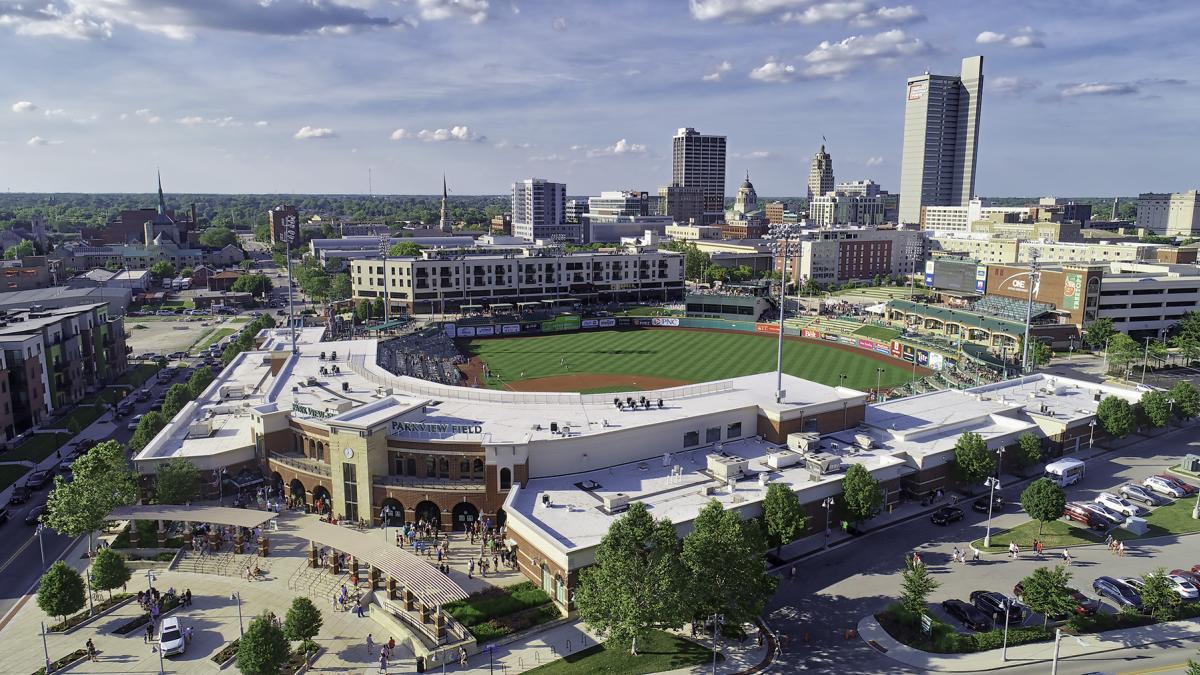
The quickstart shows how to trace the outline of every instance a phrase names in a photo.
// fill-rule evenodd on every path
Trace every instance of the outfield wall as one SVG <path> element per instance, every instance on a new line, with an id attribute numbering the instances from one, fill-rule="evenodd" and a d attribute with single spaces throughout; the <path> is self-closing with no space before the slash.
<path id="1" fill-rule="evenodd" d="M 564 333 L 645 328 L 671 328 L 727 330 L 761 334 L 778 335 L 780 325 L 776 323 L 683 317 L 584 317 L 577 315 L 558 315 L 551 320 L 539 321 L 505 321 L 498 317 L 487 323 L 474 319 L 468 326 L 446 321 L 441 328 L 452 339 L 464 339 L 502 337 L 524 337 Z M 961 357 L 951 351 L 944 352 L 918 345 L 909 344 L 900 340 L 882 341 L 860 336 L 826 332 L 807 328 L 799 331 L 788 329 L 785 335 L 849 346 L 910 363 L 932 370 L 954 369 Z"/>

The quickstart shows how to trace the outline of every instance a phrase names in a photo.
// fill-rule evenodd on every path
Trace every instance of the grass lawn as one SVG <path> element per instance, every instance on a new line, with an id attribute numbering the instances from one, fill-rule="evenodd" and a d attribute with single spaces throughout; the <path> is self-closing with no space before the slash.
<path id="1" fill-rule="evenodd" d="M 137 363 L 131 367 L 128 371 L 119 378 L 118 383 L 131 385 L 135 388 L 139 387 L 156 374 L 160 369 L 159 365 L 152 363 Z"/>
<path id="2" fill-rule="evenodd" d="M 0 464 L 0 491 L 14 483 L 32 469 L 25 466 L 12 464 Z M 10 459 L 7 456 L 1 455 L 6 459 Z"/>
<path id="3" fill-rule="evenodd" d="M 492 640 L 559 618 L 561 614 L 546 593 L 529 582 L 524 582 L 511 587 L 490 589 L 473 594 L 465 600 L 452 603 L 445 606 L 446 611 L 456 620 L 466 626 L 481 643 Z"/>
<path id="4" fill-rule="evenodd" d="M 64 432 L 40 433 L 34 434 L 24 441 L 18 446 L 7 452 L 0 455 L 0 459 L 7 461 L 16 461 L 25 460 L 39 462 L 61 447 L 71 439 L 74 435 Z"/>
<path id="5" fill-rule="evenodd" d="M 1191 519 L 1192 511 L 1195 504 L 1195 498 L 1183 498 L 1172 503 L 1156 508 L 1145 517 L 1149 528 L 1143 538 L 1120 529 L 1114 531 L 1114 535 L 1119 539 L 1126 540 L 1200 532 L 1200 520 Z"/>
<path id="6" fill-rule="evenodd" d="M 674 330 L 630 330 L 572 333 L 545 336 L 471 340 L 463 342 L 466 353 L 479 357 L 506 381 L 520 380 L 523 371 L 526 379 L 575 373 L 592 373 L 651 376 L 693 382 L 701 382 L 772 371 L 776 361 L 776 338 L 751 334 Z M 887 362 L 872 358 L 856 349 L 842 349 L 818 343 L 788 340 L 784 345 L 784 370 L 792 375 L 829 385 L 837 385 L 839 373 L 847 373 L 846 386 L 863 390 L 876 386 L 876 367 L 884 367 L 881 383 L 884 387 L 898 386 L 910 380 L 911 368 L 897 362 Z M 492 379 L 488 386 L 503 387 L 501 382 Z M 559 360 L 565 356 L 569 370 L 563 368 Z"/>
<path id="7" fill-rule="evenodd" d="M 94 395 L 86 397 L 81 401 L 80 405 L 89 405 L 110 404 L 122 398 L 122 397 L 117 389 L 109 387 L 103 389 Z"/>
<path id="8" fill-rule="evenodd" d="M 195 309 L 194 300 L 190 298 L 185 298 L 183 299 L 179 299 L 163 301 L 158 307 L 158 309 L 177 309 L 181 308 L 190 309 Z"/>
<path id="9" fill-rule="evenodd" d="M 225 337 L 235 333 L 237 329 L 229 328 L 218 328 L 212 331 L 191 347 L 191 351 L 206 349 L 219 341 Z"/>
<path id="10" fill-rule="evenodd" d="M 61 418 L 54 424 L 59 428 L 71 430 L 77 433 L 81 431 L 95 421 L 104 413 L 96 406 L 79 404 L 75 406 L 69 413 Z"/>
<path id="11" fill-rule="evenodd" d="M 879 326 L 867 325 L 853 331 L 854 334 L 885 341 L 889 341 L 901 334 L 900 331 L 890 328 Z"/>
<path id="12" fill-rule="evenodd" d="M 700 666 L 712 663 L 712 652 L 704 646 L 662 631 L 654 630 L 638 641 L 638 656 L 630 656 L 628 647 L 608 647 L 603 644 L 591 647 L 526 672 L 541 675 L 639 675 Z M 724 659 L 718 654 L 718 660 Z"/>
<path id="13" fill-rule="evenodd" d="M 971 544 L 983 552 L 992 553 L 1007 552 L 1009 543 L 1015 541 L 1023 551 L 1031 550 L 1034 538 L 1040 538 L 1046 548 L 1059 548 L 1104 542 L 1104 535 L 1078 526 L 1072 521 L 1061 519 L 1044 524 L 1041 535 L 1037 534 L 1042 523 L 1032 520 L 1027 521 L 1012 529 L 998 532 L 993 531 L 990 548 L 984 548 L 982 539 L 977 540 Z"/>

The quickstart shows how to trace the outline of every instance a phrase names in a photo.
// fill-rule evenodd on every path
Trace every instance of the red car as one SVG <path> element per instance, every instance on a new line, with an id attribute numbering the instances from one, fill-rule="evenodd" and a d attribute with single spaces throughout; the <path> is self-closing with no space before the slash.
<path id="1" fill-rule="evenodd" d="M 1158 477 L 1175 485 L 1189 495 L 1196 494 L 1199 488 L 1173 475 L 1164 473 L 1165 474 L 1158 474 Z"/>
<path id="2" fill-rule="evenodd" d="M 1179 576 L 1200 587 L 1200 565 L 1195 565 L 1190 572 L 1182 569 L 1175 569 L 1170 572 L 1170 574 Z"/>

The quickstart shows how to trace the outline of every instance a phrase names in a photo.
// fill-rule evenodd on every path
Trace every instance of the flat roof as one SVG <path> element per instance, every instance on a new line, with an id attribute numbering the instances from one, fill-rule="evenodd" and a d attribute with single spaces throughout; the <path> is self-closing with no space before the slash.
<path id="1" fill-rule="evenodd" d="M 250 528 L 258 526 L 277 517 L 276 512 L 215 506 L 183 505 L 133 505 L 118 507 L 110 512 L 106 518 L 113 520 L 162 520 L 229 525 Z"/>

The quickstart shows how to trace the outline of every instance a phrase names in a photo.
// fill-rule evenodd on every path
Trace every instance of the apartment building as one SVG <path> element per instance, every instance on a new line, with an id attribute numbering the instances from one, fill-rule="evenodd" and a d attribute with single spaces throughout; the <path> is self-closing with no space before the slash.
<path id="1" fill-rule="evenodd" d="M 421 257 L 388 258 L 387 263 L 387 298 L 392 307 L 418 313 L 447 311 L 465 305 L 529 302 L 572 296 L 588 302 L 604 302 L 624 298 L 682 299 L 684 288 L 683 254 L 642 248 L 615 253 L 586 252 L 567 254 L 552 254 L 534 249 L 525 249 L 518 253 L 498 253 L 476 252 L 441 256 L 437 251 L 423 251 Z M 384 263 L 380 260 L 353 260 L 350 265 L 354 299 L 384 297 Z"/>
<path id="2" fill-rule="evenodd" d="M 673 223 L 671 216 L 656 215 L 657 197 L 641 191 L 604 191 L 600 195 L 587 198 L 585 211 L 580 216 L 583 227 L 585 243 L 615 243 L 626 237 L 641 237 L 648 230 L 660 236 L 665 236 L 665 228 Z"/>
<path id="3" fill-rule="evenodd" d="M 868 280 L 878 276 L 892 277 L 912 273 L 915 262 L 923 257 L 924 241 L 920 231 L 908 230 L 857 228 L 830 228 L 808 232 L 801 241 L 799 255 L 790 261 L 789 279 L 811 279 L 821 283 L 841 283 L 852 280 Z M 780 263 L 776 263 L 776 269 L 780 268 Z"/>
<path id="4" fill-rule="evenodd" d="M 566 187 L 564 183 L 557 183 L 538 178 L 532 178 L 514 183 L 512 187 L 512 229 L 513 235 L 530 242 L 542 240 L 562 240 L 576 242 L 582 242 L 582 224 L 566 222 Z"/>

